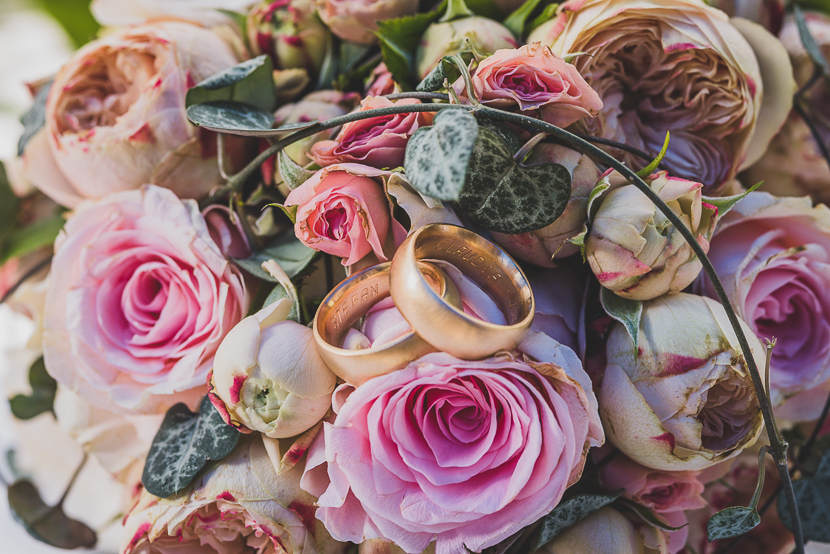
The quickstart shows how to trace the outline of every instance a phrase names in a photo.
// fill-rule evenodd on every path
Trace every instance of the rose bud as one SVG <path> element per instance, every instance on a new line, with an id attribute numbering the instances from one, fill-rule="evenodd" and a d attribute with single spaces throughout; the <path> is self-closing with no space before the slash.
<path id="1" fill-rule="evenodd" d="M 571 174 L 571 195 L 564 211 L 554 222 L 547 226 L 532 232 L 517 234 L 492 233 L 493 239 L 513 256 L 543 267 L 554 267 L 554 258 L 559 259 L 578 253 L 580 248 L 566 241 L 579 234 L 587 220 L 588 199 L 601 175 L 598 167 L 589 157 L 564 146 L 544 143 L 535 146 L 525 165 L 554 162 L 564 166 Z"/>
<path id="2" fill-rule="evenodd" d="M 158 498 L 142 489 L 134 506 L 129 510 L 124 521 L 122 554 L 152 553 L 157 554 L 173 554 L 187 552 L 213 552 L 224 554 L 247 552 L 261 554 L 292 553 L 343 554 L 348 546 L 334 541 L 324 527 L 315 520 L 315 498 L 298 487 L 303 465 L 295 465 L 286 469 L 272 455 L 280 450 L 276 440 L 258 434 L 242 438 L 235 450 L 218 464 L 213 464 L 187 488 L 167 498 Z"/>
<path id="3" fill-rule="evenodd" d="M 830 202 L 830 169 L 815 140 L 810 129 L 801 117 L 793 111 L 789 116 L 785 125 L 775 137 L 762 158 L 740 177 L 748 185 L 764 180 L 763 190 L 779 196 L 797 196 L 810 195 L 815 202 Z M 824 79 L 819 79 L 804 95 L 801 101 L 806 104 L 811 122 L 826 145 L 830 143 L 830 87 Z M 812 60 L 803 46 L 795 19 L 789 16 L 785 21 L 780 37 L 789 54 L 798 86 L 804 86 L 811 77 L 814 66 Z M 830 17 L 822 13 L 809 12 L 804 15 L 809 29 L 825 59 L 830 59 Z"/>
<path id="4" fill-rule="evenodd" d="M 785 120 L 794 91 L 791 68 L 781 42 L 760 26 L 745 20 L 733 24 L 724 13 L 701 1 L 675 0 L 648 1 L 632 0 L 570 0 L 560 4 L 556 17 L 535 29 L 528 38 L 528 42 L 540 41 L 560 56 L 583 52 L 572 60 L 578 71 L 603 99 L 604 105 L 598 117 L 581 119 L 575 130 L 591 135 L 612 139 L 651 153 L 659 153 L 667 130 L 671 132 L 672 145 L 662 165 L 673 175 L 704 183 L 708 194 L 730 182 L 739 170 L 760 158 L 768 144 Z M 631 153 L 619 152 L 621 159 L 634 168 L 643 162 Z"/>
<path id="5" fill-rule="evenodd" d="M 384 190 L 383 180 L 389 177 L 389 173 L 359 164 L 337 164 L 321 169 L 288 195 L 285 202 L 286 207 L 297 206 L 295 232 L 298 239 L 311 248 L 341 257 L 343 265 L 350 266 L 371 253 L 383 262 L 390 259 L 384 244 L 391 239 L 397 244 L 406 237 L 406 230 L 392 216 L 390 202 Z"/>
<path id="6" fill-rule="evenodd" d="M 272 438 L 283 438 L 295 436 L 309 429 L 321 419 L 329 409 L 336 378 L 319 355 L 310 329 L 298 323 L 286 320 L 293 305 L 289 298 L 283 298 L 242 321 L 231 330 L 217 350 L 212 371 L 212 389 L 211 400 L 228 423 L 260 432 Z"/>
<path id="7" fill-rule="evenodd" d="M 366 45 L 373 44 L 376 40 L 374 33 L 377 29 L 377 22 L 381 21 L 415 14 L 418 9 L 418 0 L 315 0 L 319 16 L 323 21 L 336 36 L 347 41 Z"/>
<path id="8" fill-rule="evenodd" d="M 200 26 L 181 22 L 165 21 L 142 26 L 120 29 L 82 47 L 55 77 L 46 103 L 45 126 L 27 145 L 24 154 L 27 176 L 31 183 L 59 203 L 73 208 L 84 198 L 101 198 L 115 191 L 134 189 L 146 183 L 169 188 L 182 198 L 199 198 L 220 181 L 216 157 L 216 137 L 189 123 L 185 113 L 185 92 L 194 84 L 238 62 L 233 50 L 216 34 Z"/>
<path id="9" fill-rule="evenodd" d="M 249 43 L 254 56 L 265 54 L 270 56 L 276 69 L 303 68 L 313 77 L 318 73 L 322 65 L 331 39 L 329 31 L 317 15 L 313 0 L 277 0 L 258 3 L 248 12 L 247 27 Z"/>
<path id="10" fill-rule="evenodd" d="M 758 335 L 778 339 L 771 358 L 770 385 L 772 400 L 778 416 L 793 421 L 806 421 L 818 418 L 830 387 L 830 296 L 827 291 L 830 287 L 830 209 L 824 205 L 813 206 L 808 198 L 778 198 L 767 193 L 752 192 L 720 221 L 709 255 L 735 311 Z M 715 291 L 707 277 L 702 276 L 700 291 L 714 297 Z"/>
<path id="11" fill-rule="evenodd" d="M 516 109 L 538 115 L 542 120 L 560 127 L 565 127 L 587 116 L 595 116 L 604 105 L 599 96 L 588 84 L 575 67 L 553 53 L 549 47 L 537 42 L 513 50 L 504 49 L 481 61 L 472 76 L 472 84 L 476 95 L 483 104 L 506 110 Z M 459 97 L 466 98 L 463 81 L 460 77 L 453 86 Z"/>
<path id="12" fill-rule="evenodd" d="M 702 469 L 734 456 L 753 444 L 762 430 L 763 422 L 758 400 L 744 359 L 723 307 L 713 300 L 679 292 L 644 303 L 639 329 L 639 346 L 635 352 L 630 336 L 622 324 L 616 324 L 609 334 L 606 346 L 607 364 L 599 392 L 600 413 L 610 442 L 633 460 L 646 467 L 673 471 Z M 756 365 L 763 368 L 764 349 L 749 327 L 742 322 Z"/>
<path id="13" fill-rule="evenodd" d="M 643 537 L 633 523 L 618 511 L 613 508 L 606 506 L 587 516 L 566 529 L 536 552 L 540 554 L 591 554 L 601 552 L 608 552 L 612 544 L 614 554 L 642 554 L 646 552 L 651 553 L 655 551 L 646 548 Z"/>
<path id="14" fill-rule="evenodd" d="M 591 268 L 601 285 L 626 298 L 637 300 L 648 300 L 670 292 L 679 292 L 692 283 L 702 269 L 702 265 L 687 242 L 650 199 L 633 185 L 625 185 L 609 192 L 594 217 L 586 242 L 586 256 Z M 646 179 L 651 187 L 692 232 L 703 249 L 707 252 L 717 219 L 717 209 L 702 202 L 702 184 L 670 176 L 667 171 L 659 171 Z M 612 174 L 611 179 L 623 179 L 617 174 Z"/>
<path id="15" fill-rule="evenodd" d="M 366 91 L 366 96 L 382 96 L 394 93 L 397 88 L 392 75 L 385 63 L 381 62 L 372 72 L 368 80 Z"/>
<path id="16" fill-rule="evenodd" d="M 309 155 L 318 164 L 323 167 L 340 163 L 357 163 L 379 168 L 387 168 L 392 169 L 403 165 L 406 147 L 409 139 L 419 128 L 432 124 L 433 114 L 424 112 L 403 114 L 396 114 L 355 121 L 344 125 L 334 140 L 325 140 L 314 144 Z M 382 97 L 368 97 L 362 101 L 357 111 L 364 111 L 398 105 L 421 104 L 419 99 L 402 99 L 394 102 Z"/>
<path id="17" fill-rule="evenodd" d="M 476 51 L 485 55 L 489 55 L 501 49 L 517 48 L 518 44 L 511 31 L 499 23 L 489 18 L 478 16 L 473 16 L 446 22 L 433 23 L 429 26 L 421 38 L 416 55 L 416 67 L 421 80 L 436 67 L 443 57 L 467 50 L 471 47 L 467 41 L 474 47 Z"/>

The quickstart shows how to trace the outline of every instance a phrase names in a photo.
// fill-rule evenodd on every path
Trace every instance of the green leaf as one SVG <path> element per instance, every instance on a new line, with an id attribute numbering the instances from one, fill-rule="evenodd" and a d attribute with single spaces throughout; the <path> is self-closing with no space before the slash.
<path id="1" fill-rule="evenodd" d="M 804 477 L 793 482 L 794 491 L 805 540 L 830 543 L 830 450 L 824 450 L 817 471 L 810 477 Z M 777 498 L 777 507 L 779 518 L 786 528 L 792 531 L 792 522 L 785 492 L 782 489 Z"/>
<path id="2" fill-rule="evenodd" d="M 292 190 L 300 186 L 316 172 L 308 170 L 294 161 L 284 148 L 278 155 L 278 169 L 283 180 L 288 188 Z M 294 211 L 296 214 L 296 206 Z"/>
<path id="3" fill-rule="evenodd" d="M 797 3 L 794 8 L 794 13 L 800 39 L 806 51 L 813 62 L 821 71 L 823 75 L 828 76 L 828 64 L 815 39 L 809 29 L 804 12 Z"/>
<path id="4" fill-rule="evenodd" d="M 440 18 L 446 6 L 446 0 L 435 10 L 431 12 L 377 22 L 378 29 L 376 33 L 380 43 L 382 58 L 388 69 L 397 83 L 406 89 L 411 89 L 417 79 L 417 75 L 414 66 L 415 56 L 421 37 L 429 26 Z"/>
<path id="5" fill-rule="evenodd" d="M 465 0 L 448 0 L 447 8 L 444 14 L 438 22 L 448 22 L 456 19 L 469 17 L 475 15 L 466 4 Z"/>
<path id="6" fill-rule="evenodd" d="M 830 0 L 800 0 L 799 4 L 804 10 L 811 11 L 815 11 L 830 15 Z"/>
<path id="7" fill-rule="evenodd" d="M 228 101 L 246 104 L 267 112 L 273 112 L 276 102 L 276 89 L 273 78 L 273 67 L 270 57 L 266 55 L 261 55 L 218 73 L 204 80 L 188 90 L 186 96 L 186 107 L 211 102 Z"/>
<path id="8" fill-rule="evenodd" d="M 24 126 L 24 130 L 18 142 L 18 156 L 22 156 L 24 152 L 25 147 L 34 135 L 45 125 L 45 114 L 47 97 L 53 81 L 50 81 L 40 86 L 34 98 L 32 107 L 25 113 L 21 116 L 20 121 Z"/>
<path id="9" fill-rule="evenodd" d="M 33 392 L 29 395 L 18 394 L 10 400 L 10 407 L 13 415 L 18 419 L 27 420 L 35 417 L 40 414 L 53 411 L 54 400 L 57 388 L 57 382 L 47 373 L 43 357 L 39 357 L 29 369 L 29 381 Z"/>
<path id="10" fill-rule="evenodd" d="M 202 399 L 198 413 L 191 412 L 185 404 L 179 403 L 169 409 L 154 439 L 148 455 L 142 476 L 142 483 L 147 491 L 156 496 L 167 497 L 180 491 L 189 485 L 206 464 L 208 460 L 218 461 L 230 454 L 238 442 L 240 432 L 232 426 L 226 424 L 207 396 Z"/>
<path id="11" fill-rule="evenodd" d="M 439 112 L 435 117 L 432 126 L 419 128 L 413 135 L 407 144 L 404 163 L 405 172 L 413 188 L 424 194 L 440 200 L 453 201 L 458 199 L 464 186 L 470 160 L 479 132 L 479 126 L 474 116 L 464 110 L 446 109 Z"/>
<path id="12" fill-rule="evenodd" d="M 299 205 L 286 206 L 282 204 L 276 203 L 272 203 L 267 205 L 278 208 L 286 215 L 292 224 L 296 223 L 296 216 L 298 209 Z"/>
<path id="13" fill-rule="evenodd" d="M 278 283 L 269 294 L 263 303 L 263 308 L 284 298 L 290 297 L 290 296 L 283 285 Z M 287 319 L 296 322 L 301 322 L 301 319 L 299 302 L 294 302 L 290 311 Z"/>
<path id="14" fill-rule="evenodd" d="M 12 189 L 6 173 L 4 165 L 0 161 L 0 242 L 15 228 L 20 201 Z"/>
<path id="15" fill-rule="evenodd" d="M 619 296 L 609 289 L 602 287 L 601 289 L 600 300 L 603 308 L 610 317 L 624 325 L 629 335 L 632 339 L 636 358 L 638 344 L 639 326 L 643 308 L 643 302 L 641 301 L 627 299 Z"/>
<path id="16" fill-rule="evenodd" d="M 649 164 L 647 166 L 636 173 L 639 177 L 644 178 L 650 176 L 659 166 L 666 154 L 668 149 L 670 137 L 669 131 L 667 131 L 662 148 L 657 157 Z"/>
<path id="17" fill-rule="evenodd" d="M 512 13 L 504 20 L 503 25 L 509 29 L 513 33 L 515 37 L 520 38 L 523 36 L 526 23 L 530 16 L 542 0 L 526 0 L 523 4 Z"/>
<path id="18" fill-rule="evenodd" d="M 94 531 L 82 522 L 70 518 L 65 514 L 61 505 L 50 507 L 43 500 L 38 490 L 31 481 L 23 480 L 10 485 L 8 489 L 8 502 L 13 516 L 26 530 L 36 540 L 57 548 L 70 550 L 78 548 L 93 548 L 97 542 L 97 537 Z"/>
<path id="19" fill-rule="evenodd" d="M 760 516 L 755 509 L 740 506 L 738 507 L 730 507 L 718 512 L 709 518 L 707 525 L 707 538 L 709 542 L 720 539 L 737 537 L 748 532 L 758 525 L 761 521 Z"/>
<path id="20" fill-rule="evenodd" d="M 558 3 L 553 3 L 546 6 L 540 15 L 537 16 L 530 24 L 525 26 L 525 32 L 528 34 L 538 27 L 549 21 L 555 17 L 558 7 Z"/>
<path id="21" fill-rule="evenodd" d="M 594 216 L 599 208 L 599 203 L 594 210 L 594 204 L 602 195 L 606 191 L 610 188 L 610 181 L 607 176 L 603 176 L 598 182 L 592 190 L 589 196 L 587 207 L 588 222 L 592 221 Z"/>
<path id="22" fill-rule="evenodd" d="M 255 107 L 236 102 L 222 102 L 209 102 L 188 107 L 186 113 L 189 120 L 196 125 L 212 131 L 237 135 L 267 137 L 277 135 L 280 131 L 272 129 L 274 119 L 272 114 Z"/>
<path id="23" fill-rule="evenodd" d="M 583 224 L 582 230 L 576 235 L 570 238 L 566 239 L 565 243 L 566 242 L 574 245 L 579 247 L 583 262 L 584 264 L 587 260 L 586 255 L 586 246 L 585 241 L 587 237 L 588 231 L 587 224 Z"/>
<path id="24" fill-rule="evenodd" d="M 311 264 L 320 252 L 306 246 L 296 238 L 293 232 L 288 231 L 280 235 L 273 240 L 264 248 L 247 259 L 232 259 L 235 263 L 254 276 L 270 282 L 278 281 L 261 267 L 262 262 L 272 259 L 276 261 L 289 277 L 293 278 L 303 273 Z"/>
<path id="25" fill-rule="evenodd" d="M 556 508 L 543 518 L 539 537 L 534 549 L 539 549 L 564 531 L 592 513 L 609 504 L 621 496 L 625 490 L 621 490 L 606 494 L 584 494 L 575 496 L 560 503 Z"/>
<path id="26" fill-rule="evenodd" d="M 48 218 L 37 221 L 28 226 L 15 229 L 9 233 L 0 260 L 0 264 L 4 263 L 11 258 L 19 257 L 43 247 L 52 245 L 66 221 L 62 215 L 58 214 Z"/>
<path id="27" fill-rule="evenodd" d="M 761 181 L 751 187 L 743 193 L 736 195 L 724 197 L 711 197 L 703 196 L 702 201 L 714 207 L 718 210 L 718 218 L 722 217 L 727 213 L 740 201 L 752 192 L 759 188 L 765 181 Z"/>
<path id="28" fill-rule="evenodd" d="M 516 161 L 508 143 L 497 134 L 481 127 L 470 158 L 465 184 L 457 202 L 460 209 L 469 215 L 476 224 L 493 231 L 512 234 L 528 232 L 542 228 L 554 222 L 563 212 L 570 198 L 571 188 L 571 175 L 564 166 L 554 163 L 544 163 L 526 166 Z"/>
<path id="29" fill-rule="evenodd" d="M 440 90 L 444 88 L 445 79 L 451 84 L 460 77 L 460 72 L 456 64 L 453 60 L 452 56 L 444 56 L 438 64 L 417 86 L 416 90 L 430 92 Z M 472 59 L 474 59 L 474 55 L 471 51 L 467 50 L 457 54 L 461 57 L 465 64 L 469 64 Z"/>

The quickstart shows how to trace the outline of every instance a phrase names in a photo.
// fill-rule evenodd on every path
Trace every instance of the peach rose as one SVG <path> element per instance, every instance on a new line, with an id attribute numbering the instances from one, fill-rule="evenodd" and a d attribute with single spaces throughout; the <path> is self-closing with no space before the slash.
<path id="1" fill-rule="evenodd" d="M 56 76 L 49 93 L 46 108 L 46 125 L 28 144 L 23 154 L 29 181 L 57 202 L 70 207 L 76 207 L 83 198 L 97 199 L 116 191 L 134 189 L 147 182 L 169 188 L 182 198 L 199 198 L 220 181 L 217 164 L 215 138 L 189 123 L 185 114 L 185 94 L 189 87 L 219 71 L 234 65 L 238 60 L 232 49 L 219 36 L 200 26 L 182 22 L 167 21 L 119 30 L 81 48 Z"/>
<path id="2" fill-rule="evenodd" d="M 335 164 L 322 169 L 289 194 L 285 202 L 286 207 L 297 206 L 295 229 L 296 236 L 307 246 L 343 258 L 343 265 L 351 265 L 372 253 L 381 261 L 389 259 L 383 247 L 388 238 L 401 243 L 407 231 L 392 217 L 390 202 L 386 195 L 382 181 L 389 173 L 359 164 Z"/>

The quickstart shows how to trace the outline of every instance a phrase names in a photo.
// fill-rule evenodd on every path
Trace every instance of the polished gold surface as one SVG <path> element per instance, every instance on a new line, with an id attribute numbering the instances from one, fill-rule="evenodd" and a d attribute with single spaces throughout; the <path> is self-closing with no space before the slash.
<path id="1" fill-rule="evenodd" d="M 390 291 L 396 305 L 416 333 L 437 349 L 464 359 L 481 359 L 501 350 L 510 350 L 517 346 L 532 323 L 535 311 L 535 301 L 529 284 L 521 269 L 503 250 L 477 234 L 463 228 L 446 224 L 429 224 L 415 231 L 399 247 L 393 259 L 390 282 Z M 419 268 L 422 259 L 443 260 L 454 265 L 487 292 L 504 313 L 507 325 L 499 325 L 472 318 L 448 303 L 433 291 Z"/>
<path id="2" fill-rule="evenodd" d="M 367 380 L 403 367 L 411 361 L 437 349 L 411 331 L 395 340 L 377 347 L 355 350 L 345 349 L 341 347 L 348 331 L 373 305 L 389 295 L 391 262 L 386 262 L 360 271 L 337 285 L 326 297 L 318 309 L 313 324 L 314 337 L 321 356 L 334 373 L 350 384 L 359 385 Z M 436 296 L 451 305 L 461 306 L 460 296 L 455 286 L 440 269 L 427 262 L 421 262 L 415 267 L 425 284 Z"/>

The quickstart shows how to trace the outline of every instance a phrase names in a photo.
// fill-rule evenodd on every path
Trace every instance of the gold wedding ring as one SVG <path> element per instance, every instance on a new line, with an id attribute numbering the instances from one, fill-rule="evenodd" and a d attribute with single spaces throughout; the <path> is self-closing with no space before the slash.
<path id="1" fill-rule="evenodd" d="M 393 258 L 390 280 L 390 291 L 395 304 L 416 333 L 437 349 L 463 359 L 481 359 L 501 350 L 511 350 L 519 344 L 532 322 L 535 311 L 535 303 L 531 287 L 522 271 L 512 258 L 497 246 L 475 233 L 463 228 L 446 224 L 429 224 L 415 231 L 401 244 Z M 479 285 L 495 302 L 504 314 L 507 324 L 500 325 L 475 319 L 444 300 L 433 291 L 419 268 L 422 259 L 436 259 L 451 263 Z"/>
<path id="2" fill-rule="evenodd" d="M 402 368 L 412 361 L 436 349 L 412 331 L 388 343 L 375 347 L 353 350 L 341 348 L 348 331 L 373 305 L 389 295 L 391 262 L 387 262 L 364 269 L 344 280 L 327 295 L 318 309 L 313 322 L 313 333 L 320 355 L 334 373 L 351 385 L 359 385 L 372 378 Z M 426 278 L 433 283 L 438 292 L 432 294 L 451 305 L 461 306 L 461 299 L 456 287 L 444 273 L 430 263 L 420 262 L 415 270 L 425 275 L 424 286 L 433 291 Z"/>

